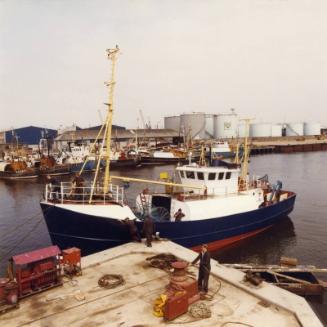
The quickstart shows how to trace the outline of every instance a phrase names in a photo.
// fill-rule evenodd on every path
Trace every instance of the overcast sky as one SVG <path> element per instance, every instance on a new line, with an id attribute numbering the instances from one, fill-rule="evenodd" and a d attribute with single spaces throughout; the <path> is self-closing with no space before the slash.
<path id="1" fill-rule="evenodd" d="M 110 63 L 106 58 L 105 49 L 119 45 L 122 51 L 117 63 L 117 83 L 115 97 L 114 123 L 135 128 L 141 108 L 146 119 L 150 118 L 153 125 L 163 126 L 163 117 L 185 112 L 198 111 L 210 113 L 223 113 L 234 107 L 241 117 L 255 117 L 258 121 L 288 122 L 305 121 L 327 123 L 327 0 L 101 0 L 0 0 L 0 129 L 30 125 L 57 128 L 61 125 L 75 124 L 84 127 L 100 123 L 99 110 L 104 116 L 107 92 L 103 82 L 109 79 Z"/>

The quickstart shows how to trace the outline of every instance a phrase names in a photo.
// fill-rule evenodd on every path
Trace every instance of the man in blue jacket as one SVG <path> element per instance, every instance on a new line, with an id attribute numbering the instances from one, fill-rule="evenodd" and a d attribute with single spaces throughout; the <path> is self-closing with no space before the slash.
<path id="1" fill-rule="evenodd" d="M 198 289 L 200 292 L 207 293 L 208 291 L 208 282 L 211 268 L 210 263 L 210 254 L 207 249 L 207 245 L 203 243 L 201 250 L 199 254 L 191 264 L 195 264 L 200 260 L 199 272 L 198 277 Z"/>

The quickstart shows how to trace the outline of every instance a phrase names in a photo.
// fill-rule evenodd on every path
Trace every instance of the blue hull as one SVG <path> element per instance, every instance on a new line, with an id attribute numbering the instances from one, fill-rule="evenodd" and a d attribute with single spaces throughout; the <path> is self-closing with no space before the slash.
<path id="1" fill-rule="evenodd" d="M 96 162 L 95 160 L 91 160 L 87 162 L 84 168 L 84 171 L 94 171 L 96 168 Z M 84 163 L 82 162 L 80 163 L 70 164 L 70 170 L 73 172 L 80 172 L 81 169 Z"/>
<path id="2" fill-rule="evenodd" d="M 294 193 L 287 199 L 269 206 L 252 211 L 219 218 L 214 218 L 197 221 L 165 222 L 156 222 L 156 231 L 160 233 L 160 237 L 169 239 L 172 241 L 189 248 L 195 248 L 204 243 L 211 244 L 211 249 L 213 250 L 249 236 L 268 228 L 290 213 L 293 209 L 296 196 Z M 50 235 L 53 244 L 57 245 L 61 248 L 65 248 L 74 246 L 78 247 L 82 250 L 82 254 L 86 255 L 129 242 L 130 238 L 129 232 L 125 224 L 115 219 L 97 217 L 65 210 L 45 203 L 40 203 Z M 142 230 L 142 222 L 137 222 L 138 229 Z"/>

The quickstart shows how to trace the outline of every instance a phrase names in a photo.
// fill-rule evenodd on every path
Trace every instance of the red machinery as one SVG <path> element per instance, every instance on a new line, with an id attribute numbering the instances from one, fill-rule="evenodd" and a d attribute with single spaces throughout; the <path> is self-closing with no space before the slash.
<path id="1" fill-rule="evenodd" d="M 187 275 L 186 270 L 188 263 L 183 261 L 176 261 L 171 264 L 174 269 L 174 271 L 170 279 L 170 283 L 167 288 L 166 294 L 168 298 L 164 308 L 164 316 L 165 320 L 172 320 L 188 311 L 188 306 L 193 303 L 199 300 L 200 296 L 198 292 L 198 288 L 197 281 L 191 277 Z"/>
<path id="2" fill-rule="evenodd" d="M 10 309 L 19 307 L 18 306 L 18 287 L 16 282 L 12 281 L 8 278 L 0 278 L 0 313 L 4 313 Z"/>
<path id="3" fill-rule="evenodd" d="M 79 248 L 73 247 L 72 248 L 66 249 L 62 251 L 62 256 L 61 263 L 63 267 L 64 273 L 70 276 L 77 275 L 81 275 L 82 270 L 81 269 L 81 251 Z"/>
<path id="4" fill-rule="evenodd" d="M 18 286 L 18 297 L 21 298 L 62 284 L 61 277 L 61 268 L 59 255 L 61 251 L 57 246 L 51 246 L 49 247 L 13 256 L 13 262 L 16 274 L 16 279 Z"/>

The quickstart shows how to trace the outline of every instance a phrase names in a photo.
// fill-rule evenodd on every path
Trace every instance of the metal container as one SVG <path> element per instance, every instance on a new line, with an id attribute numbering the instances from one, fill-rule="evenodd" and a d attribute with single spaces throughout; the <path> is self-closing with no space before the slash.
<path id="1" fill-rule="evenodd" d="M 272 124 L 270 123 L 256 123 L 250 125 L 250 136 L 253 137 L 271 137 L 272 135 Z"/>
<path id="2" fill-rule="evenodd" d="M 306 122 L 308 123 L 304 123 L 304 134 L 305 136 L 316 135 L 321 135 L 321 124 L 319 123 L 310 123 Z"/>
<path id="3" fill-rule="evenodd" d="M 166 129 L 170 129 L 174 130 L 178 132 L 180 131 L 180 116 L 170 116 L 168 117 L 164 117 L 164 128 Z"/>
<path id="4" fill-rule="evenodd" d="M 300 122 L 301 123 L 290 123 L 286 124 L 286 136 L 303 136 L 304 128 L 304 124 Z"/>
<path id="5" fill-rule="evenodd" d="M 237 114 L 233 112 L 232 113 L 220 114 L 216 115 L 214 119 L 214 135 L 216 139 L 237 137 L 237 125 L 238 121 Z"/>
<path id="6" fill-rule="evenodd" d="M 185 135 L 200 139 L 205 137 L 206 116 L 205 113 L 197 112 L 199 113 L 182 114 L 180 117 L 180 125 L 181 131 L 185 133 Z"/>

